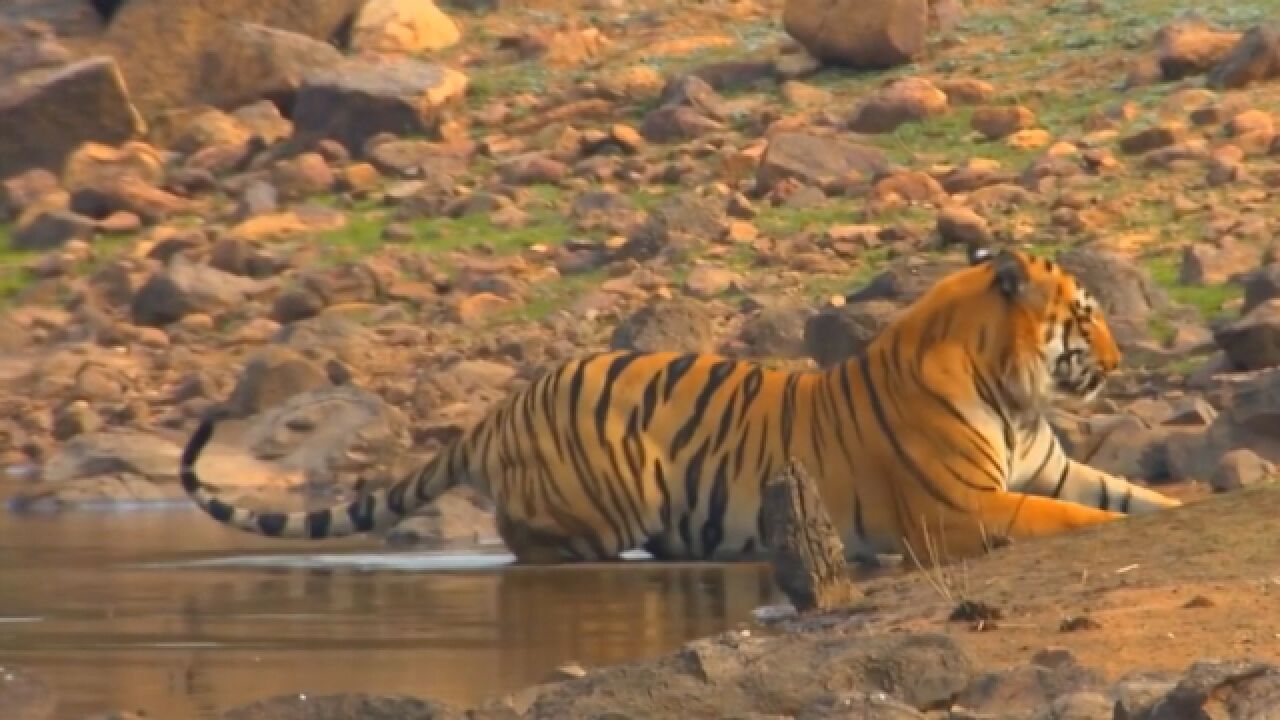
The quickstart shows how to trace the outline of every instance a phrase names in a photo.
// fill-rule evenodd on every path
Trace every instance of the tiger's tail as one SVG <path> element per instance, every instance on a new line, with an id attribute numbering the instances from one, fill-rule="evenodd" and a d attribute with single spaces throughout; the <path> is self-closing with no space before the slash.
<path id="1" fill-rule="evenodd" d="M 272 537 L 317 539 L 346 537 L 355 534 L 385 530 L 459 483 L 461 474 L 453 469 L 462 444 L 456 441 L 420 468 L 408 474 L 393 485 L 364 495 L 349 503 L 306 511 L 284 512 L 259 511 L 227 503 L 216 496 L 216 488 L 202 481 L 196 472 L 195 465 L 214 433 L 216 420 L 209 418 L 202 421 L 184 449 L 180 463 L 180 478 L 183 489 L 201 509 L 217 521 L 250 533 Z"/>

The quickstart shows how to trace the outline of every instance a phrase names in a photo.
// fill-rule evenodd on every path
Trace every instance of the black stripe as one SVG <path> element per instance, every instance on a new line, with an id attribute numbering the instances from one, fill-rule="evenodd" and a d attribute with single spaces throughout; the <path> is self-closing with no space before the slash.
<path id="1" fill-rule="evenodd" d="M 917 377 L 914 384 L 932 400 L 941 406 L 959 425 L 973 436 L 970 443 L 954 443 L 957 454 L 979 470 L 990 476 L 996 488 L 976 484 L 961 475 L 953 473 L 961 483 L 975 490 L 986 491 L 998 488 L 1004 485 L 1001 479 L 1000 470 L 1003 464 L 995 456 L 985 435 L 978 430 L 949 399 L 930 388 Z M 994 471 L 971 458 L 967 453 L 959 451 L 966 446 L 975 447 L 989 464 L 994 467 Z"/>
<path id="2" fill-rule="evenodd" d="M 575 475 L 586 496 L 611 529 L 615 541 L 620 541 L 624 536 L 623 528 L 618 519 L 614 517 L 606 506 L 600 493 L 599 482 L 591 471 L 590 462 L 586 455 L 586 451 L 579 433 L 579 415 L 586 369 L 586 362 L 578 364 L 571 378 L 569 396 L 569 426 L 566 432 L 566 444 Z"/>
<path id="3" fill-rule="evenodd" d="M 612 394 L 619 378 L 626 368 L 637 360 L 639 356 L 635 354 L 627 354 L 615 358 L 609 365 L 601 384 L 601 389 L 595 410 L 595 421 L 598 438 L 603 448 L 608 445 L 605 426 L 611 408 Z"/>
<path id="4" fill-rule="evenodd" d="M 1059 498 L 1064 488 L 1068 478 L 1070 467 L 1070 463 L 1069 461 L 1064 464 L 1062 471 L 1053 491 L 1050 496 L 1056 499 Z"/>
<path id="5" fill-rule="evenodd" d="M 1051 439 L 1046 450 L 1044 457 L 1034 472 L 1030 476 L 1032 482 L 1039 478 L 1054 455 L 1054 448 L 1055 446 Z"/>
<path id="6" fill-rule="evenodd" d="M 852 391 L 851 384 L 850 369 L 850 363 L 841 363 L 840 368 L 841 390 L 853 425 L 854 431 L 860 443 L 863 441 L 859 418 Z"/>
<path id="7" fill-rule="evenodd" d="M 233 518 L 236 511 L 234 507 L 216 498 L 210 498 L 206 507 L 206 512 L 212 517 L 222 523 L 229 523 Z"/>
<path id="8" fill-rule="evenodd" d="M 749 371 L 742 382 L 742 388 L 743 402 L 738 414 L 737 423 L 741 424 L 758 397 L 763 385 L 763 370 L 757 366 Z"/>
<path id="9" fill-rule="evenodd" d="M 667 372 L 666 381 L 663 390 L 663 401 L 669 401 L 676 385 L 689 371 L 698 357 L 696 354 L 689 353 L 676 357 L 667 367 Z"/>
<path id="10" fill-rule="evenodd" d="M 1109 509 L 1110 497 L 1106 482 L 1106 477 L 1099 473 L 1098 475 L 1098 479 L 1100 498 L 1100 509 Z"/>
<path id="11" fill-rule="evenodd" d="M 642 417 L 640 427 L 647 431 L 653 419 L 658 403 L 658 389 L 663 379 L 664 373 L 660 370 L 652 375 L 646 384 L 642 394 L 641 407 Z"/>
<path id="12" fill-rule="evenodd" d="M 734 391 L 730 396 L 727 406 L 721 412 L 720 422 L 715 437 L 713 444 L 713 452 L 718 452 L 722 446 L 727 436 L 733 420 L 735 407 L 738 401 L 738 392 Z"/>
<path id="13" fill-rule="evenodd" d="M 257 525 L 262 534 L 272 537 L 278 537 L 282 534 L 286 527 L 288 522 L 288 515 L 278 512 L 263 512 L 257 516 Z"/>
<path id="14" fill-rule="evenodd" d="M 655 457 L 653 475 L 655 484 L 661 496 L 660 519 L 664 535 L 669 534 L 671 529 L 672 514 L 671 491 L 667 484 L 667 477 L 660 457 Z"/>
<path id="15" fill-rule="evenodd" d="M 1130 510 L 1130 505 L 1133 498 L 1132 486 L 1126 486 L 1123 500 L 1119 511 L 1125 514 L 1129 514 Z"/>
<path id="16" fill-rule="evenodd" d="M 695 433 L 699 428 L 708 406 L 715 394 L 723 385 L 734 369 L 737 364 L 732 361 L 719 361 L 711 366 L 704 381 L 701 391 L 696 399 L 692 413 L 674 435 L 670 450 L 670 457 L 674 459 L 678 457 L 681 452 L 692 440 Z"/>
<path id="17" fill-rule="evenodd" d="M 716 470 L 709 498 L 709 503 L 706 519 L 701 530 L 704 557 L 708 558 L 713 557 L 724 537 L 723 520 L 727 509 L 728 499 L 728 476 L 727 467 L 728 457 L 724 456 L 721 460 Z"/>
<path id="18" fill-rule="evenodd" d="M 792 440 L 794 433 L 794 425 L 796 409 L 796 390 L 798 382 L 798 375 L 792 374 L 787 377 L 783 389 L 781 421 L 780 423 L 781 445 L 784 453 L 790 453 L 792 449 Z"/>
<path id="19" fill-rule="evenodd" d="M 213 436 L 216 423 L 213 419 L 204 419 L 198 426 L 185 447 L 180 459 L 181 467 L 188 468 L 193 467 L 203 450 Z"/>
<path id="20" fill-rule="evenodd" d="M 407 484 L 402 482 L 398 482 L 387 492 L 387 508 L 397 515 L 403 516 L 405 513 L 405 505 L 404 498 L 407 488 Z"/>
<path id="21" fill-rule="evenodd" d="M 912 457 L 907 454 L 889 424 L 877 390 L 872 380 L 869 364 L 869 355 L 863 355 L 858 360 L 865 390 L 878 426 L 895 453 L 901 460 L 904 467 L 930 496 L 943 505 L 955 510 L 961 510 L 960 506 L 951 498 L 938 490 L 917 464 Z"/>
<path id="22" fill-rule="evenodd" d="M 308 537 L 318 539 L 327 537 L 332 523 L 332 511 L 327 508 L 312 511 L 306 514 L 305 525 Z"/>
<path id="23" fill-rule="evenodd" d="M 354 501 L 347 506 L 347 512 L 349 520 L 357 532 L 371 532 L 374 528 L 374 497 L 370 495 L 362 497 Z"/>

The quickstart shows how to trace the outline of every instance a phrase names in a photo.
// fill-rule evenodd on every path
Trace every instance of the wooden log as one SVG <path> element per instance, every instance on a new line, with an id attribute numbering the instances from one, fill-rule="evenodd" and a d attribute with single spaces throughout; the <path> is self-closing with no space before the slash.
<path id="1" fill-rule="evenodd" d="M 849 577 L 843 546 L 815 484 L 798 460 L 792 458 L 782 471 L 765 485 L 763 501 L 763 526 L 775 580 L 799 613 L 828 610 L 851 605 L 861 596 Z"/>

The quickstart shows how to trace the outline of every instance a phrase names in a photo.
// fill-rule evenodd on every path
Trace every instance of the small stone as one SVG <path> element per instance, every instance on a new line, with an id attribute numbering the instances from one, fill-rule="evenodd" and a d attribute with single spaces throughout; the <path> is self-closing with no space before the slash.
<path id="1" fill-rule="evenodd" d="M 976 108 L 971 119 L 971 127 L 989 140 L 995 140 L 1004 138 L 1020 130 L 1033 127 L 1036 121 L 1034 113 L 1029 109 L 1020 105 L 1015 106 L 989 106 Z"/>
<path id="2" fill-rule="evenodd" d="M 1052 137 L 1047 130 L 1040 128 L 1030 128 L 1017 131 L 1007 137 L 1005 141 L 1009 147 L 1020 150 L 1031 150 L 1043 148 L 1051 143 Z M 1060 156 L 1050 154 L 1050 157 L 1060 157 Z"/>
<path id="3" fill-rule="evenodd" d="M 630 125 L 619 123 L 615 123 L 610 128 L 609 134 L 611 139 L 625 151 L 629 153 L 637 153 L 644 145 L 644 140 L 640 132 Z"/>
<path id="4" fill-rule="evenodd" d="M 736 279 L 735 273 L 724 267 L 712 265 L 698 265 L 691 270 L 685 282 L 685 289 L 691 296 L 703 299 L 709 299 L 717 296 L 728 290 Z"/>
<path id="5" fill-rule="evenodd" d="M 64 442 L 75 436 L 95 431 L 101 426 L 101 419 L 89 403 L 84 400 L 75 400 L 65 406 L 55 414 L 52 430 L 54 438 L 60 442 Z"/>
<path id="6" fill-rule="evenodd" d="M 989 82 L 975 78 L 953 78 L 938 81 L 938 87 L 947 95 L 950 105 L 976 105 L 988 102 L 996 95 L 995 87 Z"/>
<path id="7" fill-rule="evenodd" d="M 332 189 L 335 181 L 335 175 L 322 156 L 315 152 L 307 152 L 299 155 L 294 158 L 277 163 L 273 169 L 272 175 L 275 186 L 285 198 L 296 199 L 327 192 Z"/>
<path id="8" fill-rule="evenodd" d="M 343 167 L 338 174 L 338 186 L 345 191 L 361 194 L 367 193 L 375 188 L 381 180 L 381 175 L 371 163 L 359 162 Z"/>
<path id="9" fill-rule="evenodd" d="M 1180 126 L 1169 124 L 1161 124 L 1137 132 L 1121 138 L 1119 142 L 1120 149 L 1127 154 L 1141 154 L 1173 145 L 1181 140 L 1184 134 Z"/>
<path id="10" fill-rule="evenodd" d="M 467 296 L 456 303 L 453 308 L 453 319 L 463 325 L 469 327 L 479 327 L 495 314 L 512 307 L 512 301 L 490 292 L 481 292 Z"/>
<path id="11" fill-rule="evenodd" d="M 991 242 L 993 235 L 987 220 L 970 209 L 960 206 L 951 206 L 943 209 L 938 216 L 936 228 L 944 243 L 953 244 L 985 246 Z"/>
<path id="12" fill-rule="evenodd" d="M 729 223 L 726 235 L 726 239 L 731 242 L 738 243 L 752 243 L 759 235 L 759 229 L 751 222 L 740 220 L 734 220 Z"/>
<path id="13" fill-rule="evenodd" d="M 56 249 L 75 241 L 88 242 L 92 240 L 97 225 L 92 219 L 73 212 L 56 210 L 48 212 L 38 212 L 32 217 L 21 219 L 10 240 L 11 248 L 15 250 L 32 251 L 44 251 Z"/>
<path id="14" fill-rule="evenodd" d="M 1210 478 L 1210 484 L 1215 492 L 1230 492 L 1262 482 L 1271 482 L 1277 473 L 1274 465 L 1247 448 L 1238 448 L 1225 453 L 1220 457 L 1214 473 Z"/>
<path id="15" fill-rule="evenodd" d="M 1272 136 L 1275 132 L 1274 121 L 1270 113 L 1263 110 L 1253 109 L 1240 112 L 1232 117 L 1226 126 L 1227 132 L 1234 136 L 1242 136 L 1257 133 L 1263 133 Z"/>
<path id="16" fill-rule="evenodd" d="M 908 77 L 893 82 L 875 93 L 860 106 L 848 124 L 850 130 L 865 133 L 884 133 L 892 131 L 904 123 L 917 122 L 946 113 L 948 107 L 947 96 L 927 79 L 916 77 Z"/>
<path id="17" fill-rule="evenodd" d="M 830 91 L 805 83 L 793 80 L 784 81 L 780 89 L 782 96 L 791 104 L 802 107 L 826 105 L 832 101 L 833 95 Z"/>

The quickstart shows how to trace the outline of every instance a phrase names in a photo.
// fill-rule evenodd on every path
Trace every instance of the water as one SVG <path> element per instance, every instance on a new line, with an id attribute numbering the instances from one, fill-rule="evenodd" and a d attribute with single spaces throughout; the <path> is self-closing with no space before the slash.
<path id="1" fill-rule="evenodd" d="M 75 719 L 106 710 L 136 710 L 158 718 L 211 718 L 230 707 L 279 694 L 354 691 L 429 697 L 463 705 L 539 682 L 566 661 L 591 666 L 662 655 L 685 641 L 749 622 L 754 608 L 779 602 L 766 566 L 755 564 L 663 566 L 650 562 L 547 568 L 511 567 L 506 553 L 447 554 L 384 550 L 374 541 L 360 538 L 322 543 L 261 539 L 226 529 L 188 508 L 122 512 L 79 512 L 45 516 L 18 516 L 0 510 L 0 664 L 32 673 L 54 688 L 59 702 L 56 717 Z"/>

